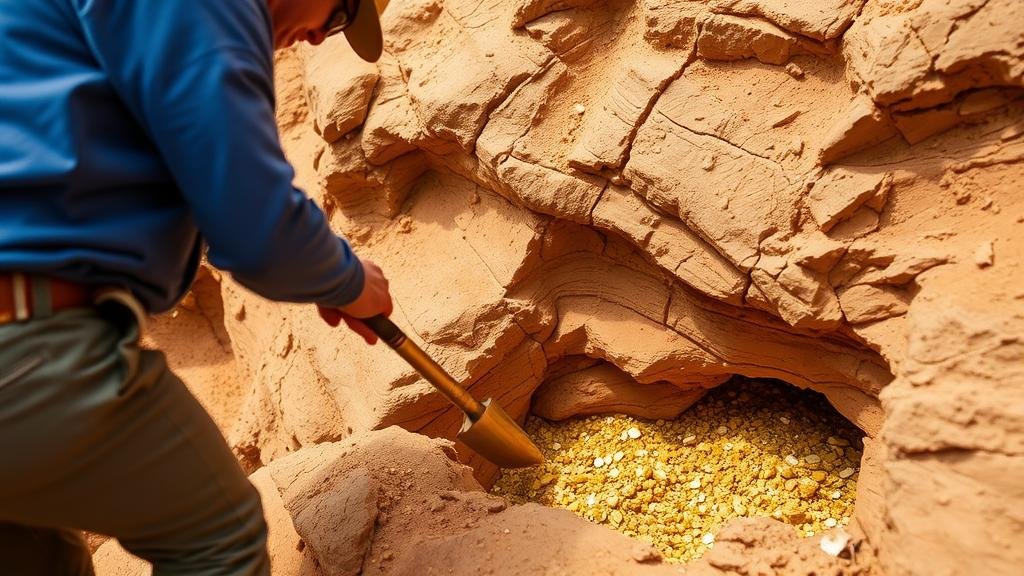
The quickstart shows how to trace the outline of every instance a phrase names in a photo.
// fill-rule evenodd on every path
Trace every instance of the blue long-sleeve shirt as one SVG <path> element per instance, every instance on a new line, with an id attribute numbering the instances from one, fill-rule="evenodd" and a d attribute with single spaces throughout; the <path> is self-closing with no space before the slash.
<path id="1" fill-rule="evenodd" d="M 355 299 L 363 287 L 363 270 L 347 243 L 332 233 L 321 210 L 292 185 L 294 173 L 282 154 L 274 116 L 272 33 L 266 0 L 0 0 L 0 270 L 40 273 L 84 283 L 121 285 L 131 289 L 152 312 L 167 310 L 186 291 L 194 275 L 205 238 L 210 264 L 230 272 L 241 284 L 270 299 L 341 306 Z"/>

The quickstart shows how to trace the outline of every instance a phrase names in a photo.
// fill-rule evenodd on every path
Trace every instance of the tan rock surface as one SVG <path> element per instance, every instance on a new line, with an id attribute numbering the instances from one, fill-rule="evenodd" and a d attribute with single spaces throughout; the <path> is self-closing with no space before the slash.
<path id="1" fill-rule="evenodd" d="M 835 38 L 848 28 L 865 2 L 861 0 L 824 0 L 809 2 L 802 0 L 712 0 L 710 4 L 715 11 L 750 16 L 759 16 L 797 34 L 820 40 Z"/>
<path id="2" fill-rule="evenodd" d="M 341 37 L 328 39 L 318 50 L 306 45 L 302 51 L 305 62 L 305 75 L 323 78 L 322 82 L 306 86 L 309 108 L 313 118 L 314 128 L 328 142 L 334 142 L 363 123 L 366 117 L 372 94 L 380 76 L 377 67 L 360 59 Z"/>
<path id="3" fill-rule="evenodd" d="M 785 64 L 797 47 L 797 38 L 770 23 L 726 14 L 713 14 L 703 20 L 700 34 L 697 44 L 697 56 L 709 60 L 738 60 L 746 58 L 755 58 L 767 64 Z"/>
<path id="4" fill-rule="evenodd" d="M 844 50 L 849 60 L 854 79 L 861 82 L 876 101 L 885 106 L 896 105 L 901 109 L 918 109 L 934 106 L 965 90 L 980 87 L 1006 85 L 1021 86 L 1024 81 L 1024 60 L 1020 51 L 1024 43 L 1024 29 L 1014 24 L 1024 19 L 1024 7 L 1014 0 L 921 0 L 914 9 L 890 9 L 887 2 L 869 2 L 861 16 L 845 37 Z"/>
<path id="5" fill-rule="evenodd" d="M 388 273 L 396 302 L 395 320 L 478 398 L 495 397 L 514 417 L 523 418 L 538 387 L 601 362 L 617 372 L 601 389 L 614 403 L 644 387 L 672 385 L 686 394 L 732 374 L 776 378 L 821 392 L 868 436 L 857 513 L 866 568 L 888 574 L 1014 574 L 1024 562 L 1021 473 L 1024 456 L 1024 288 L 1024 113 L 1020 3 L 1013 0 L 829 1 L 752 0 L 605 2 L 415 0 L 392 3 L 384 17 L 387 49 L 363 123 L 329 144 L 315 129 L 318 102 L 307 103 L 308 86 L 327 87 L 344 71 L 304 66 L 293 51 L 279 54 L 279 123 L 300 184 L 326 207 L 334 228 Z M 453 437 L 462 417 L 390 351 L 321 324 L 312 308 L 269 304 L 223 280 L 223 322 L 239 389 L 213 403 L 244 398 L 241 414 L 215 410 L 245 462 L 264 465 L 297 450 L 396 425 L 434 437 Z M 446 502 L 429 539 L 395 550 L 398 532 L 436 515 L 393 507 L 371 540 L 367 573 L 405 573 L 440 558 L 457 574 L 476 574 L 489 565 L 496 574 L 541 573 L 526 553 L 539 542 L 572 541 L 592 558 L 567 548 L 538 550 L 536 556 L 565 573 L 661 573 L 622 552 L 634 544 L 552 511 L 479 512 L 491 501 L 476 495 Z M 781 545 L 723 531 L 717 551 L 687 572 L 779 570 L 767 556 L 747 564 L 732 555 L 772 550 L 792 574 L 821 570 L 806 541 Z M 497 471 L 457 443 L 458 454 L 486 484 Z M 386 494 L 394 481 L 362 463 L 345 463 L 346 474 L 362 466 Z M 450 488 L 409 479 L 426 501 Z M 759 56 L 743 30 L 769 34 Z M 295 477 L 312 477 L 325 461 L 315 459 Z M 456 554 L 465 543 L 482 554 Z"/>
<path id="6" fill-rule="evenodd" d="M 543 383 L 535 393 L 531 409 L 534 414 L 550 420 L 560 420 L 577 415 L 602 414 L 621 414 L 650 419 L 673 419 L 703 396 L 704 390 L 697 388 L 686 390 L 667 382 L 658 382 L 637 386 L 636 380 L 611 365 L 603 364 L 562 375 Z M 712 379 L 707 385 L 720 383 Z"/>

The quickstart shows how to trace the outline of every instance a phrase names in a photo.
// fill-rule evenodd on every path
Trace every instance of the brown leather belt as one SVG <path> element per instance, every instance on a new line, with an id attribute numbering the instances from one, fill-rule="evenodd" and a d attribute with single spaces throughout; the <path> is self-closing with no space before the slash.
<path id="1" fill-rule="evenodd" d="M 57 279 L 18 273 L 0 272 L 0 324 L 28 320 L 39 315 L 40 311 L 45 309 L 45 303 L 35 302 L 32 286 L 33 282 L 46 282 L 49 288 L 51 313 L 70 308 L 87 307 L 93 304 L 96 290 L 85 285 Z"/>

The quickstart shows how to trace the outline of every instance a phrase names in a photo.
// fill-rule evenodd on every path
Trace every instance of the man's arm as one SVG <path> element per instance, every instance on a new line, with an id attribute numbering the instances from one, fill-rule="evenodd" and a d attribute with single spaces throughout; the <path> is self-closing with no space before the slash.
<path id="1" fill-rule="evenodd" d="M 294 173 L 281 151 L 274 115 L 270 23 L 264 0 L 132 0 L 74 0 L 85 37 L 101 66 L 106 70 L 115 89 L 155 144 L 191 208 L 198 227 L 208 243 L 210 262 L 259 294 L 272 299 L 340 307 L 352 303 L 362 291 L 365 271 L 346 242 L 331 232 L 320 209 L 291 185 Z"/>

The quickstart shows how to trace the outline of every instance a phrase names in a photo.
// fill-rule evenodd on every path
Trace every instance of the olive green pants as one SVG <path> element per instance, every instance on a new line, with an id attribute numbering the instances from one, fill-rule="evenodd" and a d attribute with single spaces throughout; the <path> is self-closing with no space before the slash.
<path id="1" fill-rule="evenodd" d="M 91 559 L 78 530 L 83 529 L 116 537 L 125 549 L 151 563 L 155 575 L 269 575 L 265 527 L 259 495 L 248 481 L 210 417 L 167 366 L 162 352 L 140 350 L 138 322 L 127 306 L 110 301 L 96 308 L 65 310 L 46 318 L 0 325 L 0 573 L 20 575 L 92 575 Z"/>

